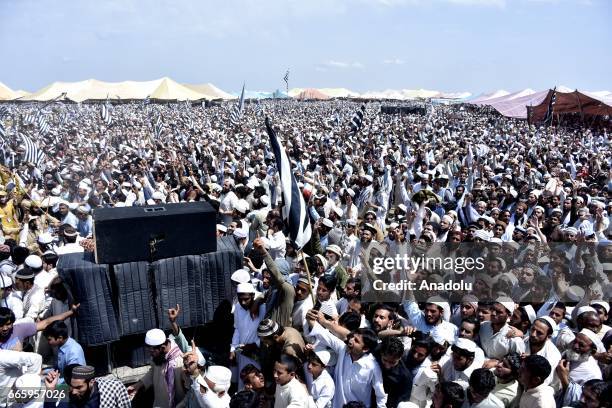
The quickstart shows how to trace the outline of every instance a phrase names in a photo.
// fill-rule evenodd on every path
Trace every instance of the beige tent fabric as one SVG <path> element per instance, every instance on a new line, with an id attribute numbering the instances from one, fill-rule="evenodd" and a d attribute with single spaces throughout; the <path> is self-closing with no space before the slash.
<path id="1" fill-rule="evenodd" d="M 93 79 L 77 82 L 55 82 L 23 98 L 23 100 L 48 101 L 59 97 L 62 93 L 66 93 L 66 98 L 76 102 L 81 102 L 87 100 L 102 100 L 107 98 L 114 99 L 143 99 L 148 96 L 153 99 L 172 100 L 187 100 L 216 99 L 186 87 L 169 78 L 165 77 L 151 81 L 104 82 Z"/>
<path id="2" fill-rule="evenodd" d="M 23 91 L 14 91 L 4 84 L 0 82 L 0 100 L 10 100 L 18 98 L 23 96 L 27 94 L 27 92 Z"/>
<path id="3" fill-rule="evenodd" d="M 236 97 L 220 89 L 214 85 L 210 83 L 205 83 L 203 84 L 184 84 L 182 85 L 194 91 L 210 97 L 206 99 L 236 99 Z"/>

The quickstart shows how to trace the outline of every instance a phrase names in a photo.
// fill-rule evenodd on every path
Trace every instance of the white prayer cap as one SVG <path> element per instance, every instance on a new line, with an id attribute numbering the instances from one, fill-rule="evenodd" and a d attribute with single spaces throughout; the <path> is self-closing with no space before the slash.
<path id="1" fill-rule="evenodd" d="M 355 191 L 353 189 L 349 188 L 345 190 L 346 192 L 347 193 L 352 197 L 356 196 L 355 195 Z"/>
<path id="2" fill-rule="evenodd" d="M 335 206 L 333 209 L 334 212 L 341 218 L 344 213 L 344 211 L 339 207 Z"/>
<path id="3" fill-rule="evenodd" d="M 370 175 L 365 175 L 363 178 L 369 182 L 372 183 L 373 181 L 373 177 Z"/>
<path id="4" fill-rule="evenodd" d="M 511 315 L 514 311 L 516 306 L 514 300 L 511 299 L 507 297 L 500 297 L 496 299 L 495 303 L 498 303 L 503 305 L 509 312 Z"/>
<path id="5" fill-rule="evenodd" d="M 324 366 L 327 366 L 331 358 L 331 353 L 327 350 L 317 350 L 319 351 L 315 351 L 315 353 L 318 359 L 322 362 Z"/>
<path id="6" fill-rule="evenodd" d="M 49 244 L 53 242 L 53 238 L 51 234 L 46 232 L 41 234 L 40 234 L 37 239 L 40 244 Z"/>
<path id="7" fill-rule="evenodd" d="M 251 279 L 251 276 L 248 270 L 244 269 L 237 269 L 231 276 L 231 280 L 236 283 L 240 284 L 241 283 L 249 283 Z"/>
<path id="8" fill-rule="evenodd" d="M 479 238 L 483 240 L 484 241 L 488 241 L 490 240 L 490 236 L 486 231 L 482 230 L 476 230 L 474 233 L 474 238 Z"/>
<path id="9" fill-rule="evenodd" d="M 240 294 L 255 294 L 256 292 L 255 288 L 254 287 L 251 283 L 246 282 L 244 283 L 239 283 L 237 289 L 237 293 Z"/>
<path id="10" fill-rule="evenodd" d="M 454 346 L 458 348 L 466 351 L 471 353 L 475 353 L 477 347 L 475 343 L 472 340 L 464 338 L 458 338 L 455 343 Z"/>
<path id="11" fill-rule="evenodd" d="M 217 387 L 222 388 L 226 391 L 230 388 L 232 374 L 231 370 L 226 367 L 222 366 L 210 366 L 207 370 L 205 376 L 208 380 L 214 383 Z"/>
<path id="12" fill-rule="evenodd" d="M 42 384 L 41 377 L 40 375 L 33 373 L 28 373 L 22 375 L 16 379 L 15 383 L 15 387 L 18 389 L 40 388 Z"/>
<path id="13" fill-rule="evenodd" d="M 431 304 L 433 304 L 443 309 L 443 317 L 446 321 L 450 320 L 450 306 L 448 301 L 440 296 L 434 296 L 427 299 L 426 303 Z"/>
<path id="14" fill-rule="evenodd" d="M 148 331 L 147 332 L 145 336 L 145 344 L 149 346 L 159 346 L 165 343 L 167 339 L 165 333 L 160 329 L 152 329 Z"/>
<path id="15" fill-rule="evenodd" d="M 236 238 L 240 239 L 244 239 L 248 237 L 248 235 L 246 231 L 240 228 L 238 228 L 234 230 L 233 234 Z"/>
<path id="16" fill-rule="evenodd" d="M 590 339 L 592 343 L 596 346 L 597 350 L 598 353 L 602 353 L 606 351 L 603 344 L 601 340 L 597 335 L 597 334 L 592 331 L 588 329 L 582 329 L 579 333 L 584 335 Z"/>
<path id="17" fill-rule="evenodd" d="M 402 212 L 407 212 L 407 206 L 404 204 L 399 204 L 398 207 Z"/>
<path id="18" fill-rule="evenodd" d="M 581 306 L 583 307 L 579 307 L 576 311 L 575 316 L 577 318 L 581 315 L 588 312 L 592 312 L 596 314 L 597 314 L 596 310 L 593 307 L 589 306 Z"/>
<path id="19" fill-rule="evenodd" d="M 29 255 L 25 260 L 25 265 L 30 267 L 34 269 L 41 268 L 42 266 L 42 259 L 37 255 Z"/>
<path id="20" fill-rule="evenodd" d="M 259 199 L 262 205 L 263 204 L 265 206 L 270 205 L 270 200 L 269 196 L 265 195 L 262 195 Z"/>
<path id="21" fill-rule="evenodd" d="M 524 305 L 523 307 L 526 312 L 528 316 L 528 318 L 531 324 L 533 324 L 537 317 L 537 315 L 532 305 L 526 304 L 528 305 Z"/>
<path id="22" fill-rule="evenodd" d="M 590 303 L 591 306 L 598 305 L 602 307 L 606 310 L 606 313 L 609 313 L 610 309 L 610 307 L 609 303 L 601 300 L 595 300 Z"/>
<path id="23" fill-rule="evenodd" d="M 247 213 L 249 209 L 249 205 L 247 201 L 243 199 L 241 199 L 236 203 L 235 210 L 236 210 L 241 213 Z"/>
<path id="24" fill-rule="evenodd" d="M 550 325 L 554 333 L 557 329 L 557 325 L 555 321 L 551 317 L 547 316 L 543 316 L 538 318 L 536 320 L 542 320 L 547 322 Z"/>
<path id="25" fill-rule="evenodd" d="M 219 231 L 223 232 L 227 232 L 227 227 L 225 225 L 221 224 L 216 224 L 216 229 Z"/>
<path id="26" fill-rule="evenodd" d="M 322 224 L 327 227 L 329 228 L 333 228 L 334 225 L 332 221 L 327 218 L 323 218 L 322 220 Z"/>

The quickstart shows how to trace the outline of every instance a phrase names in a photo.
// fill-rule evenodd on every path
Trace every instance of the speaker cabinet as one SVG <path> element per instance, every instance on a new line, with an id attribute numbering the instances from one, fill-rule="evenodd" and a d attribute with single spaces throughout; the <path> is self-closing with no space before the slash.
<path id="1" fill-rule="evenodd" d="M 197 255 L 216 251 L 216 215 L 214 209 L 206 202 L 166 204 L 150 206 L 95 209 L 93 213 L 94 224 L 95 254 L 96 263 L 111 264 L 154 260 L 185 255 Z"/>

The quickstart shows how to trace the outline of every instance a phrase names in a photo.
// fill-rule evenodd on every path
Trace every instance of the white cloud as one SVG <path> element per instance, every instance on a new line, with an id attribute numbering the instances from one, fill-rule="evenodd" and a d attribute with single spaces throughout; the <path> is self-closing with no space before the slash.
<path id="1" fill-rule="evenodd" d="M 363 63 L 357 62 L 346 62 L 340 61 L 330 60 L 326 62 L 321 65 L 332 68 L 349 69 L 363 69 L 364 67 Z"/>
<path id="2" fill-rule="evenodd" d="M 398 58 L 394 58 L 392 59 L 387 59 L 383 60 L 383 64 L 394 65 L 401 65 L 405 64 L 405 61 Z"/>

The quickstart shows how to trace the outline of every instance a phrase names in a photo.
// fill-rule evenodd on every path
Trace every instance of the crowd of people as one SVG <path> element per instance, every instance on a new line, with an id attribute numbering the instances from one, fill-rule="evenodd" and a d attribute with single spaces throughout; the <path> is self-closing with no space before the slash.
<path id="1" fill-rule="evenodd" d="M 453 407 L 605 407 L 611 405 L 612 329 L 609 325 L 612 264 L 612 159 L 609 117 L 587 128 L 583 122 L 561 126 L 534 125 L 466 105 L 428 106 L 425 114 L 382 115 L 379 102 L 368 102 L 363 122 L 355 132 L 348 126 L 361 103 L 346 101 L 299 102 L 287 100 L 247 104 L 237 125 L 230 120 L 234 103 L 206 106 L 181 103 L 119 103 L 101 115 L 101 104 L 55 102 L 44 104 L 6 104 L 0 107 L 0 159 L 4 164 L 0 171 L 0 384 L 14 407 L 56 406 L 17 391 L 34 389 L 66 391 L 65 405 L 83 407 L 125 407 L 142 403 L 148 390 L 154 407 Z M 229 365 L 211 364 L 194 341 L 188 341 L 177 323 L 181 305 L 168 311 L 172 334 L 153 327 L 143 339 L 152 360 L 148 373 L 136 383 L 127 385 L 112 376 L 97 377 L 75 335 L 78 304 L 55 268 L 64 254 L 94 250 L 92 213 L 96 208 L 207 201 L 218 211 L 217 237 L 232 236 L 244 257 L 244 267 L 232 273 L 234 332 L 225 352 Z M 268 115 L 285 148 L 305 204 L 312 232 L 309 242 L 300 249 L 290 239 L 279 175 L 263 121 Z M 28 138 L 44 156 L 34 163 L 24 158 L 37 157 Z M 385 262 L 411 258 L 412 263 Z"/>

